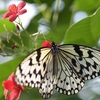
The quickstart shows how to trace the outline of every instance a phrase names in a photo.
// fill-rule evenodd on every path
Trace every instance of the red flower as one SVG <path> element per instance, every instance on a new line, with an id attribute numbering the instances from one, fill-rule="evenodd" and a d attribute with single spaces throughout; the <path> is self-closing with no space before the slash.
<path id="1" fill-rule="evenodd" d="M 49 40 L 45 40 L 47 41 L 43 42 L 42 47 L 52 47 L 52 45 L 50 41 Z"/>
<path id="2" fill-rule="evenodd" d="M 4 84 L 2 84 L 4 88 L 4 92 L 5 98 L 7 100 L 16 100 L 14 99 L 18 100 L 22 91 L 24 91 L 24 87 L 21 86 L 16 84 L 15 80 L 14 79 L 15 75 L 14 77 L 14 71 L 8 78 L 7 80 L 2 83 Z"/>
<path id="3" fill-rule="evenodd" d="M 22 9 L 26 4 L 26 2 L 20 2 L 17 6 L 14 4 L 9 5 L 8 8 L 8 12 L 7 12 L 3 15 L 3 19 L 6 18 L 8 18 L 10 22 L 13 22 L 18 16 L 27 12 L 27 10 L 26 9 Z"/>

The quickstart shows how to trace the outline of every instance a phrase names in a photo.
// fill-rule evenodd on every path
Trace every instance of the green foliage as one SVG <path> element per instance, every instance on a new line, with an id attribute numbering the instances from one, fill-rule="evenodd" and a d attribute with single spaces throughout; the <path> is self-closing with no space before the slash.
<path id="1" fill-rule="evenodd" d="M 8 31 L 13 30 L 14 32 L 15 28 L 14 24 L 8 21 L 8 19 L 0 19 L 0 35 L 5 33 L 6 35 Z"/>
<path id="2" fill-rule="evenodd" d="M 94 9 L 97 9 L 100 5 L 100 0 L 87 0 L 89 1 L 85 0 L 75 0 L 75 2 L 74 2 L 76 7 L 77 7 L 78 10 L 87 11 L 88 13 L 94 11 L 96 10 Z"/>
<path id="3" fill-rule="evenodd" d="M 72 26 L 67 30 L 66 35 L 64 41 L 64 43 L 73 43 L 85 45 L 90 46 L 96 46 L 100 37 L 100 28 L 99 30 L 100 23 L 100 19 L 99 21 L 100 17 L 100 9 L 99 7 L 95 14 L 92 15 L 86 18 L 85 18 Z"/>
<path id="4" fill-rule="evenodd" d="M 55 10 L 56 11 L 52 11 L 52 6 L 54 2 L 54 0 L 48 0 L 50 1 L 44 0 L 23 0 L 29 3 L 33 3 L 39 6 L 38 7 L 38 8 L 44 5 L 45 3 L 46 7 L 45 9 L 41 11 L 39 9 L 39 13 L 36 16 L 32 18 L 27 28 L 26 27 L 26 31 L 24 30 L 20 32 L 20 37 L 18 36 L 19 32 L 20 31 L 16 30 L 14 24 L 8 21 L 8 19 L 3 20 L 2 18 L 0 21 L 0 54 L 5 53 L 5 52 L 13 56 L 13 59 L 4 63 L 0 64 L 0 83 L 1 85 L 3 81 L 7 79 L 7 78 L 11 73 L 11 72 L 15 71 L 16 68 L 23 58 L 35 49 L 42 46 L 41 45 L 41 44 L 44 40 L 43 36 L 41 35 L 38 36 L 35 42 L 34 39 L 32 39 L 28 36 L 34 34 L 38 31 L 39 24 L 40 25 L 46 26 L 47 30 L 47 32 L 43 33 L 45 35 L 46 39 L 56 42 L 58 44 L 62 43 L 76 44 L 85 45 L 93 47 L 94 46 L 98 46 L 98 41 L 100 37 L 100 7 L 99 9 L 100 4 L 100 0 L 94 0 L 90 1 L 86 0 L 62 0 L 64 4 L 64 6 L 62 10 L 60 12 L 59 8 L 60 10 L 59 4 L 60 0 L 57 1 L 56 3 L 58 4 Z M 43 100 L 39 94 L 37 89 L 33 89 L 28 92 L 26 91 L 22 93 L 20 100 Z M 73 100 L 80 100 L 80 98 L 76 95 L 68 96 L 55 92 L 54 94 L 49 100 Z M 83 11 L 85 11 L 89 16 L 80 21 L 76 23 L 73 23 L 73 18 L 75 13 L 80 10 Z M 3 92 L 3 88 L 0 84 L 0 100 L 4 100 Z M 11 46 L 16 45 L 19 47 L 16 49 L 12 50 Z M 5 30 L 4 25 L 5 25 L 7 30 Z M 44 19 L 43 21 L 39 21 L 42 19 Z M 27 34 L 27 32 L 29 32 L 29 35 Z M 3 12 L 2 9 L 0 12 Z M 35 35 L 33 38 L 36 38 Z M 15 34 L 16 32 L 17 34 L 17 35 Z"/>

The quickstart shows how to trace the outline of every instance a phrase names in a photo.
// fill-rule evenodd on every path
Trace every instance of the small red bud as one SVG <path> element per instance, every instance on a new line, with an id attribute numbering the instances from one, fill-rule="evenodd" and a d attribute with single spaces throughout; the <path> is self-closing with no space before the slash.
<path id="1" fill-rule="evenodd" d="M 19 48 L 15 45 L 13 45 L 12 48 L 12 50 Z"/>
<path id="2" fill-rule="evenodd" d="M 17 25 L 16 24 L 16 28 L 20 31 L 20 27 Z"/>

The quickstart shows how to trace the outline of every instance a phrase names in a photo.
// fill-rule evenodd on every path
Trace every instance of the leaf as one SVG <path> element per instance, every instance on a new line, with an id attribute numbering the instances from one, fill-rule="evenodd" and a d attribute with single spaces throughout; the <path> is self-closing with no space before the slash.
<path id="1" fill-rule="evenodd" d="M 74 6 L 77 8 L 75 9 L 82 10 L 89 12 L 94 11 L 96 9 L 98 9 L 96 8 L 100 6 L 100 0 L 90 0 L 92 1 L 88 0 L 75 0 L 74 2 Z"/>
<path id="2" fill-rule="evenodd" d="M 8 19 L 2 19 L 0 20 L 0 34 L 6 33 L 10 31 L 13 30 L 13 31 L 15 30 L 15 26 L 14 23 L 8 21 Z M 4 27 L 6 27 L 6 29 Z M 6 30 L 7 29 L 7 30 Z"/>
<path id="3" fill-rule="evenodd" d="M 79 44 L 91 46 L 96 46 L 100 36 L 100 8 L 98 8 L 98 9 L 95 13 L 94 15 L 93 13 L 93 15 L 83 19 L 83 20 L 80 21 L 73 25 L 67 30 L 66 35 L 64 41 L 64 43 L 77 44 Z"/>

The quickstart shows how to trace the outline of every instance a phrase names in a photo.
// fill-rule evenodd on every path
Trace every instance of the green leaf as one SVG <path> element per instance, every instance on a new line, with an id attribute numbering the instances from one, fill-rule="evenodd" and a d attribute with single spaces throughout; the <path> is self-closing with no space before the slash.
<path id="1" fill-rule="evenodd" d="M 100 36 L 100 8 L 98 8 L 98 9 L 95 13 L 94 15 L 93 13 L 93 15 L 86 18 L 80 21 L 72 26 L 67 30 L 66 35 L 64 41 L 64 43 L 79 44 L 91 46 L 96 46 Z"/>
<path id="2" fill-rule="evenodd" d="M 88 12 L 93 11 L 96 9 L 98 9 L 96 8 L 100 6 L 100 0 L 75 0 L 74 5 L 78 10 L 90 11 Z"/>
<path id="3" fill-rule="evenodd" d="M 6 33 L 12 30 L 14 31 L 15 30 L 15 26 L 14 23 L 8 21 L 8 19 L 0 19 L 0 34 Z M 7 28 L 5 29 L 5 28 Z M 7 29 L 7 30 L 6 30 Z"/>

